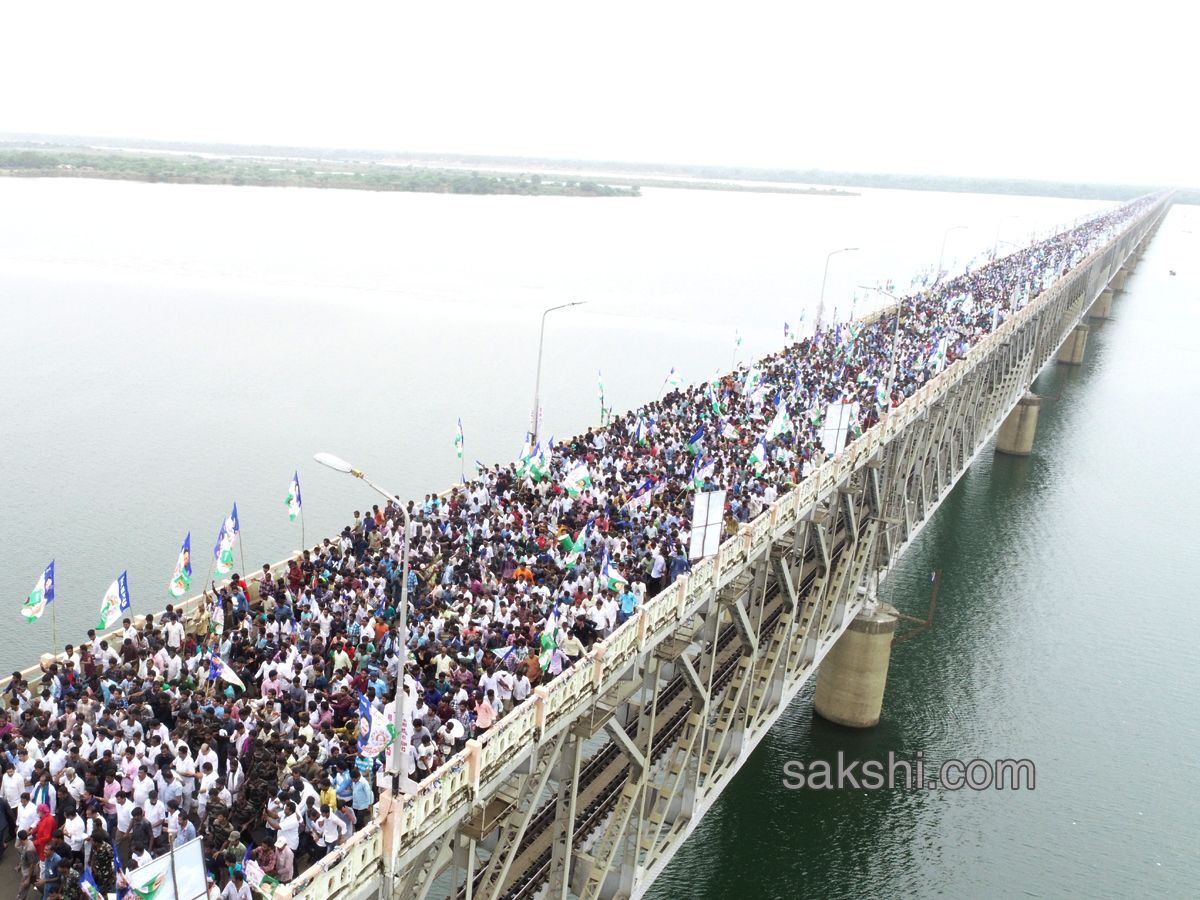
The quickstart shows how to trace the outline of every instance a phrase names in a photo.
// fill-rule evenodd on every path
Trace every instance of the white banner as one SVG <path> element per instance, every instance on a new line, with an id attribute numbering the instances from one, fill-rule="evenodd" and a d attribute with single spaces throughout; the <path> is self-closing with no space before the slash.
<path id="1" fill-rule="evenodd" d="M 723 527 L 726 490 L 709 492 L 696 493 L 690 536 L 689 560 L 713 555 L 717 552 Z"/>

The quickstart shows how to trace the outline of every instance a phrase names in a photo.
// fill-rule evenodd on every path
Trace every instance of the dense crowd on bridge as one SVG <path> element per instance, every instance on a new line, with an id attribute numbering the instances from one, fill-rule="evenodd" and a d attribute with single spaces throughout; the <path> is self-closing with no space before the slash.
<path id="1" fill-rule="evenodd" d="M 360 702 L 381 710 L 394 694 L 402 653 L 397 620 L 403 542 L 411 542 L 406 688 L 413 721 L 405 766 L 417 782 L 569 665 L 688 569 L 689 524 L 694 490 L 726 489 L 728 528 L 747 522 L 860 431 L 867 428 L 1103 242 L 1147 203 L 1139 200 L 1097 216 L 1076 228 L 903 299 L 893 381 L 894 310 L 868 323 L 836 323 L 734 373 L 668 395 L 569 441 L 527 449 L 520 463 L 481 469 L 474 480 L 444 495 L 409 502 L 407 535 L 398 508 L 377 506 L 293 562 L 279 578 L 268 570 L 212 587 L 196 610 L 140 618 L 106 641 L 94 633 L 28 683 L 14 672 L 0 720 L 5 760 L 0 795 L 8 841 L 17 840 L 22 893 L 76 900 L 85 864 L 102 892 L 118 889 L 118 869 L 137 866 L 198 833 L 216 886 L 231 900 L 247 900 L 242 866 L 250 862 L 282 884 L 368 823 L 376 797 L 373 772 L 381 760 L 358 753 Z M 845 431 L 822 428 L 831 403 L 850 411 Z"/>

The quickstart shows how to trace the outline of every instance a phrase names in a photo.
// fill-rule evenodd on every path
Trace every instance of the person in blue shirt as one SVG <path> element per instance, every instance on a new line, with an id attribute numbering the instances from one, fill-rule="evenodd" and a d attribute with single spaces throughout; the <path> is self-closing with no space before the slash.
<path id="1" fill-rule="evenodd" d="M 637 595 L 633 591 L 631 586 L 627 584 L 625 592 L 620 597 L 619 623 L 624 623 L 632 614 L 637 609 L 638 603 Z"/>
<path id="2" fill-rule="evenodd" d="M 356 823 L 355 830 L 361 829 L 369 820 L 371 812 L 371 806 L 374 800 L 373 791 L 369 783 L 368 779 L 364 778 L 358 768 L 353 768 L 349 774 L 351 782 L 351 807 L 354 813 Z"/>
<path id="3" fill-rule="evenodd" d="M 690 572 L 690 564 L 684 552 L 682 547 L 678 547 L 676 553 L 671 559 L 670 572 L 670 580 L 672 584 L 681 576 Z"/>
<path id="4" fill-rule="evenodd" d="M 351 802 L 353 795 L 351 775 L 349 766 L 341 764 L 337 773 L 333 778 L 332 783 L 336 794 L 339 801 Z"/>

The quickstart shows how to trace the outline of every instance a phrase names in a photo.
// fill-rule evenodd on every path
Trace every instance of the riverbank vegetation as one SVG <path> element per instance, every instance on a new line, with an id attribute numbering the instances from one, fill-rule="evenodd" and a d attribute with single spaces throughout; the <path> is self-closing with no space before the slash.
<path id="1" fill-rule="evenodd" d="M 294 160 L 262 161 L 243 159 L 211 159 L 198 156 L 151 156 L 140 154 L 0 149 L 0 174 L 19 177 L 70 177 L 169 183 L 305 187 L 439 193 L 617 197 L 631 197 L 640 195 L 637 185 L 616 185 L 587 180 L 549 180 L 537 175 L 508 175 L 423 168 L 352 164 L 340 160 L 333 167 L 319 163 L 305 165 Z"/>

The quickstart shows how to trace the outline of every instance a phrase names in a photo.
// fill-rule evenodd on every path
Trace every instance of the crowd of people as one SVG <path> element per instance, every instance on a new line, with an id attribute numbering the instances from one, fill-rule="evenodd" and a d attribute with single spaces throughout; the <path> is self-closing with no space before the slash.
<path id="1" fill-rule="evenodd" d="M 370 822 L 380 757 L 358 751 L 366 705 L 381 713 L 402 680 L 411 717 L 403 766 L 417 783 L 633 615 L 643 603 L 689 570 L 690 507 L 696 490 L 726 490 L 728 529 L 752 519 L 784 492 L 1104 242 L 1149 201 L 1117 207 L 1053 238 L 953 278 L 941 279 L 903 301 L 897 342 L 895 309 L 868 323 L 836 323 L 723 377 L 669 394 L 564 443 L 529 448 L 518 463 L 482 468 L 469 484 L 407 504 L 409 527 L 392 504 L 357 513 L 341 534 L 301 553 L 282 574 L 270 570 L 212 585 L 195 608 L 125 621 L 122 631 L 107 638 L 94 633 L 29 681 L 14 672 L 0 717 L 5 764 L 0 789 L 3 837 L 16 843 L 23 880 L 19 900 L 37 891 L 45 900 L 77 900 L 83 870 L 106 894 L 121 888 L 120 873 L 199 836 L 215 887 L 231 900 L 248 900 L 247 865 L 282 884 Z M 407 646 L 398 631 L 404 542 L 410 545 Z M 831 433 L 826 420 L 837 403 L 853 411 L 844 428 Z"/>

